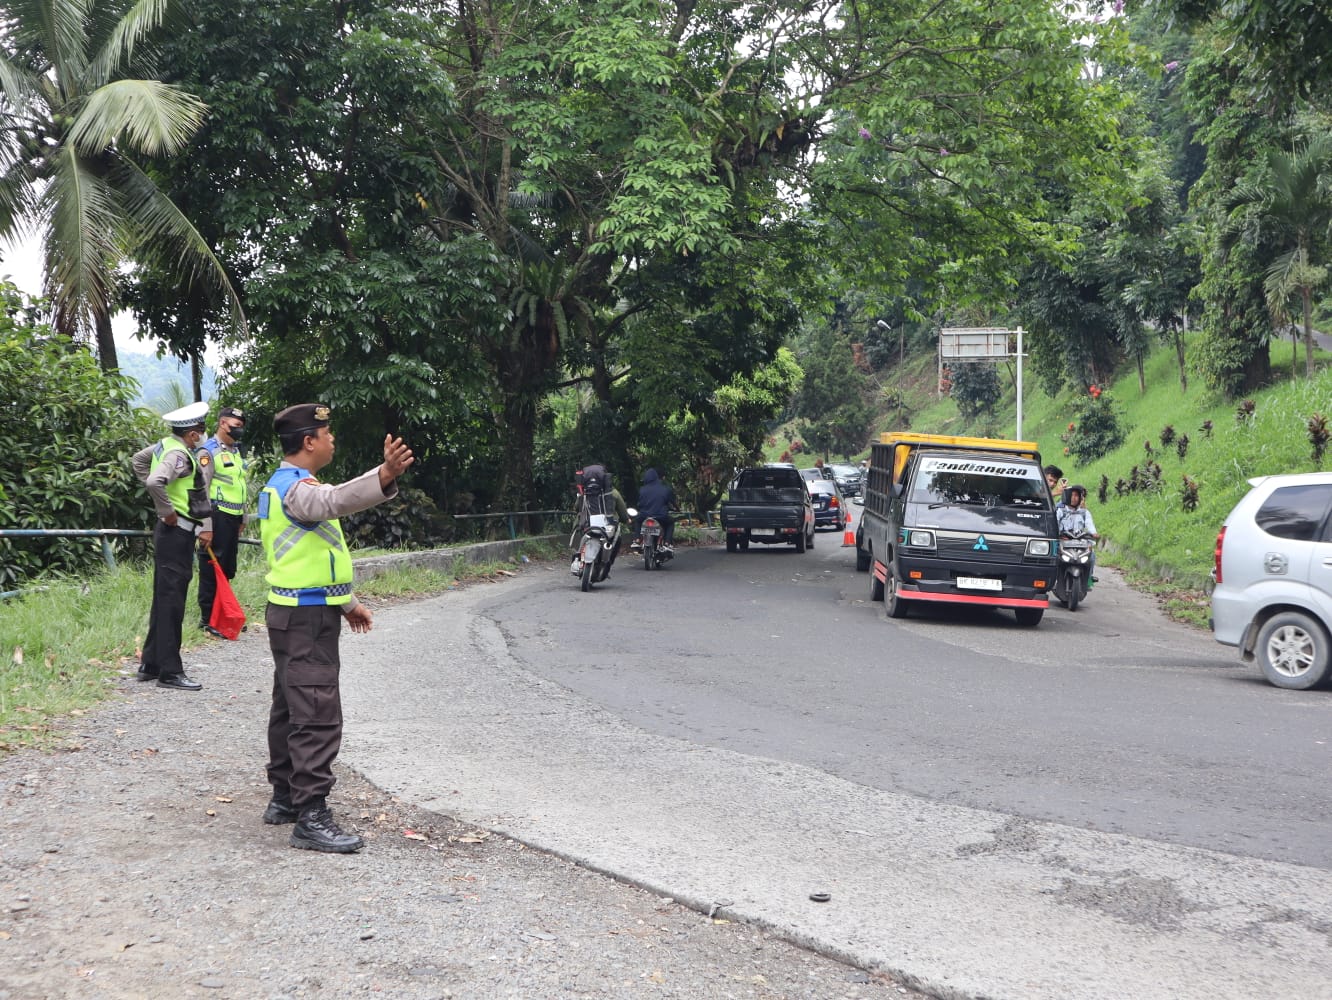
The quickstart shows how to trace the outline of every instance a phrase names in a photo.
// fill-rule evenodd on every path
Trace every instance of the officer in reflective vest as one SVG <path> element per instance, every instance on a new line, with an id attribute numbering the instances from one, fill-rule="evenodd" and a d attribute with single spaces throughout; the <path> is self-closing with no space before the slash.
<path id="1" fill-rule="evenodd" d="M 296 823 L 289 842 L 296 848 L 347 854 L 362 848 L 363 838 L 340 829 L 325 801 L 335 783 L 331 767 L 340 747 L 342 724 L 339 683 L 339 636 L 343 617 L 355 632 L 370 631 L 372 612 L 352 594 L 352 564 L 338 518 L 373 506 L 397 495 L 396 480 L 415 460 L 402 439 L 385 436 L 382 465 L 338 486 L 319 483 L 314 476 L 333 459 L 335 439 L 329 428 L 330 407 L 320 404 L 297 404 L 278 413 L 273 422 L 285 459 L 259 494 L 257 516 L 269 571 L 266 623 L 275 669 L 268 732 L 268 779 L 274 790 L 262 821 L 272 825 Z"/>
<path id="2" fill-rule="evenodd" d="M 243 527 L 247 493 L 245 460 L 239 449 L 239 442 L 243 435 L 245 419 L 243 410 L 232 407 L 221 407 L 215 434 L 203 442 L 201 450 L 206 450 L 211 460 L 212 474 L 209 496 L 212 507 L 213 538 L 211 548 L 227 579 L 235 579 L 239 542 Z M 202 548 L 199 553 L 199 571 L 198 600 L 200 612 L 200 627 L 214 636 L 223 637 L 210 623 L 217 588 L 215 571 L 207 551 Z"/>
<path id="3" fill-rule="evenodd" d="M 143 644 L 138 680 L 155 680 L 158 686 L 193 691 L 201 689 L 201 684 L 185 675 L 180 650 L 187 592 L 193 571 L 195 538 L 203 545 L 212 540 L 211 508 L 207 493 L 212 464 L 206 452 L 197 456 L 195 452 L 205 433 L 206 403 L 198 402 L 163 415 L 173 434 L 135 454 L 131 461 L 136 476 L 144 483 L 155 507 L 153 597 L 147 637 Z"/>

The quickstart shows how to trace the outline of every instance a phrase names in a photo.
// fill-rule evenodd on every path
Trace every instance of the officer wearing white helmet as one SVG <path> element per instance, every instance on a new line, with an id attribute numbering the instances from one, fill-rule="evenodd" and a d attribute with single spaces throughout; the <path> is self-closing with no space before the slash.
<path id="1" fill-rule="evenodd" d="M 207 450 L 195 454 L 206 434 L 207 403 L 197 402 L 162 415 L 172 433 L 132 456 L 134 474 L 143 482 L 153 502 L 157 520 L 154 529 L 154 582 L 150 621 L 137 676 L 142 681 L 155 680 L 159 687 L 196 691 L 203 686 L 185 675 L 180 650 L 187 593 L 193 572 L 196 537 L 202 545 L 212 541 L 211 504 L 208 495 L 212 466 Z"/>

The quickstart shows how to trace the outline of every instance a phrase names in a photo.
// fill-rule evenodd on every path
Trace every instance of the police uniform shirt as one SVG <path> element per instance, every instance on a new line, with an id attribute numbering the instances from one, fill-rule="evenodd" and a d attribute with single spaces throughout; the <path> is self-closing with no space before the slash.
<path id="1" fill-rule="evenodd" d="M 175 511 L 166 491 L 167 484 L 186 476 L 193 477 L 196 468 L 182 440 L 180 449 L 172 449 L 165 454 L 155 470 L 151 469 L 158 441 L 133 455 L 131 461 L 134 473 L 143 482 L 153 503 L 156 516 L 161 519 L 168 517 Z M 200 521 L 199 531 L 212 531 L 211 504 L 207 499 L 207 488 L 211 481 L 212 461 L 198 463 L 203 476 L 203 492 L 190 489 L 190 504 L 191 516 Z"/>
<path id="2" fill-rule="evenodd" d="M 384 500 L 396 497 L 398 493 L 396 479 L 391 484 L 388 491 L 382 490 L 379 479 L 379 466 L 357 477 L 337 485 L 320 483 L 304 468 L 284 461 L 279 468 L 299 468 L 307 475 L 291 486 L 284 497 L 283 507 L 289 519 L 308 523 L 332 520 L 373 507 Z M 353 596 L 351 603 L 343 609 L 344 615 L 357 605 Z"/>

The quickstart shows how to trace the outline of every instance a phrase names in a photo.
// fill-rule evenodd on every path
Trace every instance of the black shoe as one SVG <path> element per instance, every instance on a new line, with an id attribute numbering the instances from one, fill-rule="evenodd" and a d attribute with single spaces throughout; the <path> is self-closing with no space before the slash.
<path id="1" fill-rule="evenodd" d="M 216 638 L 225 639 L 225 636 L 217 629 L 206 623 L 202 623 L 200 627 L 204 632 Z"/>
<path id="2" fill-rule="evenodd" d="M 200 691 L 203 685 L 183 674 L 162 675 L 157 678 L 157 686 L 192 691 Z"/>
<path id="3" fill-rule="evenodd" d="M 135 676 L 137 680 L 141 682 L 148 681 L 156 681 L 159 676 L 157 672 L 150 672 L 141 667 L 136 672 Z"/>
<path id="4" fill-rule="evenodd" d="M 299 813 L 288 799 L 280 798 L 275 795 L 268 804 L 262 817 L 264 823 L 270 825 L 283 825 L 297 822 Z"/>
<path id="5" fill-rule="evenodd" d="M 330 853 L 352 853 L 361 849 L 365 843 L 359 835 L 345 833 L 336 823 L 330 810 L 323 804 L 302 808 L 290 838 L 291 847 Z"/>

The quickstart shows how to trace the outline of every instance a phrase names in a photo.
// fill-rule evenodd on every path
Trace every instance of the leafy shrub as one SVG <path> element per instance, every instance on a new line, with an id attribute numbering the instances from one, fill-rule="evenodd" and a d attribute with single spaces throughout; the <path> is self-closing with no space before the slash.
<path id="1" fill-rule="evenodd" d="M 1239 403 L 1236 410 L 1236 422 L 1242 425 L 1251 422 L 1255 412 L 1256 406 L 1255 402 L 1251 399 L 1245 398 Z"/>
<path id="2" fill-rule="evenodd" d="M 1209 419 L 1203 422 L 1200 428 L 1206 438 L 1211 438 L 1213 427 L 1213 422 Z"/>
<path id="3" fill-rule="evenodd" d="M 1188 434 L 1183 434 L 1176 441 L 1176 449 L 1178 456 L 1181 460 L 1185 459 L 1189 448 L 1190 440 Z"/>
<path id="4" fill-rule="evenodd" d="M 1197 482 L 1187 475 L 1184 475 L 1181 491 L 1181 503 L 1184 510 L 1191 512 L 1197 509 L 1199 502 L 1199 490 Z"/>
<path id="5" fill-rule="evenodd" d="M 103 374 L 87 349 L 54 334 L 36 319 L 36 307 L 10 284 L 0 283 L 0 442 L 0 528 L 89 529 L 100 528 L 145 529 L 151 526 L 151 505 L 129 466 L 132 454 L 167 433 L 164 424 L 147 412 L 131 410 L 130 403 L 138 391 L 134 381 L 118 374 Z M 94 539 L 0 539 L 0 591 L 44 572 L 80 573 L 101 564 L 101 548 Z"/>
<path id="6" fill-rule="evenodd" d="M 1062 437 L 1069 453 L 1083 464 L 1096 460 L 1113 450 L 1123 442 L 1125 434 L 1120 418 L 1109 394 L 1093 386 L 1082 402 L 1068 430 Z"/>
<path id="7" fill-rule="evenodd" d="M 1107 475 L 1101 474 L 1099 481 L 1097 495 L 1099 503 L 1105 504 L 1107 500 L 1109 488 L 1109 479 Z"/>
<path id="8" fill-rule="evenodd" d="M 1159 437 L 1162 448 L 1169 448 L 1172 443 L 1176 440 L 1176 431 L 1173 425 L 1168 424 L 1162 430 Z"/>
<path id="9" fill-rule="evenodd" d="M 429 495 L 420 489 L 400 488 L 398 497 L 340 520 L 350 546 L 364 548 L 419 549 L 435 547 L 452 541 L 455 536 L 455 521 L 440 511 Z"/>
<path id="10" fill-rule="evenodd" d="M 976 362 L 958 365 L 952 375 L 951 395 L 963 417 L 973 420 L 982 415 L 992 413 L 1001 396 L 1000 381 L 994 364 Z"/>
<path id="11" fill-rule="evenodd" d="M 1322 460 L 1327 447 L 1329 436 L 1328 419 L 1323 415 L 1315 412 L 1307 421 L 1307 435 L 1311 445 L 1311 458 L 1316 467 L 1321 468 Z"/>

